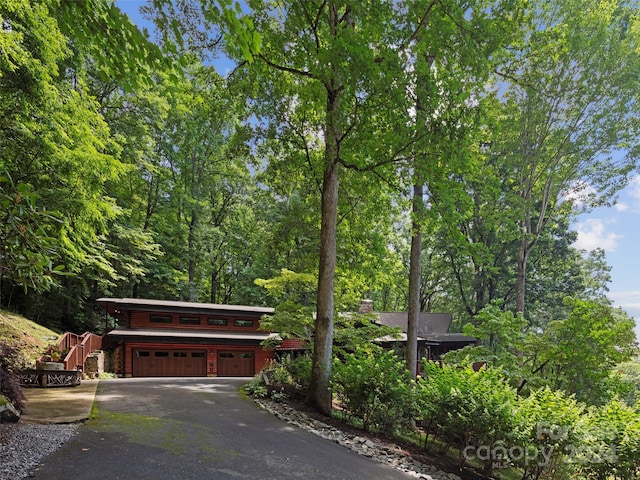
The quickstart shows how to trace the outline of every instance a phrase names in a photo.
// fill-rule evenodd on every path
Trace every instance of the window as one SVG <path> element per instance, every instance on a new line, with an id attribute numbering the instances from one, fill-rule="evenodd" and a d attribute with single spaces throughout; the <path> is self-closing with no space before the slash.
<path id="1" fill-rule="evenodd" d="M 173 357 L 183 358 L 187 357 L 187 352 L 173 352 Z"/>
<path id="2" fill-rule="evenodd" d="M 136 354 L 137 357 L 150 357 L 150 352 L 148 351 L 137 351 Z"/>
<path id="3" fill-rule="evenodd" d="M 253 352 L 242 352 L 244 353 L 239 353 L 239 358 L 244 359 L 254 358 L 253 357 Z"/>
<path id="4" fill-rule="evenodd" d="M 207 321 L 208 325 L 217 326 L 226 326 L 229 324 L 228 323 L 227 319 L 221 319 L 213 318 L 209 318 Z"/>
<path id="5" fill-rule="evenodd" d="M 219 358 L 229 359 L 230 358 L 234 358 L 234 354 L 233 353 L 223 352 L 224 353 L 219 353 Z"/>
<path id="6" fill-rule="evenodd" d="M 200 325 L 200 318 L 196 317 L 180 317 L 179 322 L 180 324 L 191 325 Z"/>
<path id="7" fill-rule="evenodd" d="M 169 357 L 169 352 L 165 351 L 156 351 L 154 354 L 155 357 Z"/>
<path id="8" fill-rule="evenodd" d="M 235 320 L 234 323 L 235 326 L 240 327 L 253 327 L 253 320 Z"/>
<path id="9" fill-rule="evenodd" d="M 204 352 L 192 352 L 192 358 L 204 358 L 206 357 L 206 353 Z"/>
<path id="10" fill-rule="evenodd" d="M 159 323 L 168 324 L 172 323 L 172 317 L 170 316 L 165 316 L 151 315 L 149 319 L 150 323 Z"/>

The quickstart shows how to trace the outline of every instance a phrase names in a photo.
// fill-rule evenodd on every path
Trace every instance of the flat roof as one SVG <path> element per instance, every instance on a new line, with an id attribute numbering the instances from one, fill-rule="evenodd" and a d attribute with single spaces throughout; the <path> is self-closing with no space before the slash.
<path id="1" fill-rule="evenodd" d="M 256 340 L 265 340 L 268 338 L 280 338 L 276 333 L 262 333 L 258 332 L 244 333 L 229 332 L 223 331 L 218 332 L 214 331 L 195 331 L 171 329 L 114 329 L 106 334 L 107 337 L 111 336 L 134 337 L 174 338 L 190 338 L 217 339 Z"/>
<path id="2" fill-rule="evenodd" d="M 444 333 L 442 334 L 418 335 L 416 340 L 434 344 L 449 343 L 473 343 L 477 342 L 477 338 L 458 333 Z M 407 333 L 401 333 L 396 337 L 389 335 L 376 339 L 377 342 L 407 342 Z"/>
<path id="3" fill-rule="evenodd" d="M 178 310 L 201 311 L 205 313 L 215 311 L 262 314 L 273 314 L 275 309 L 268 307 L 261 307 L 241 305 L 218 304 L 194 302 L 175 301 L 133 298 L 99 298 L 95 302 L 102 305 L 105 309 L 110 310 L 122 309 L 123 310 L 142 310 L 147 309 L 156 310 L 165 310 L 167 309 Z"/>

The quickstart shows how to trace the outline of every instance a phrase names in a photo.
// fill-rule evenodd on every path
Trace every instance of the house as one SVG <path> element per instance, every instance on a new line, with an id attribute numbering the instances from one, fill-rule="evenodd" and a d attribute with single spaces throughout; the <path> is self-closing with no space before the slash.
<path id="1" fill-rule="evenodd" d="M 276 333 L 259 331 L 259 322 L 262 316 L 275 313 L 273 308 L 233 305 L 124 298 L 101 298 L 96 301 L 107 314 L 117 319 L 121 326 L 107 332 L 103 337 L 102 348 L 113 353 L 112 371 L 124 377 L 211 376 L 228 376 L 251 377 L 278 356 L 288 352 L 305 351 L 305 345 L 297 339 L 286 339 L 274 350 L 264 349 L 263 342 L 268 339 L 281 339 Z M 418 329 L 418 358 L 438 359 L 445 352 L 476 343 L 476 338 L 448 332 L 452 318 L 450 314 L 420 313 Z M 375 312 L 376 322 L 393 327 L 400 327 L 403 333 L 402 338 L 383 338 L 378 341 L 389 348 L 406 343 L 407 312 Z M 362 301 L 360 313 L 373 313 L 371 301 Z"/>
<path id="2" fill-rule="evenodd" d="M 458 333 L 448 333 L 452 320 L 452 315 L 447 313 L 432 313 L 420 312 L 418 318 L 417 332 L 418 350 L 418 360 L 425 358 L 432 360 L 438 360 L 444 353 L 478 343 L 476 338 Z M 396 345 L 406 345 L 407 337 L 408 314 L 404 312 L 376 312 L 376 323 L 387 326 L 400 328 L 402 332 L 399 338 L 383 338 L 378 341 L 383 345 L 389 347 Z"/>
<path id="3" fill-rule="evenodd" d="M 273 351 L 265 350 L 260 343 L 276 334 L 259 331 L 259 321 L 262 315 L 274 313 L 272 308 L 127 298 L 100 298 L 96 302 L 105 309 L 106 314 L 116 318 L 122 326 L 107 332 L 103 338 L 103 350 L 113 351 L 113 368 L 116 373 L 126 377 L 204 376 L 253 376 L 273 359 Z"/>

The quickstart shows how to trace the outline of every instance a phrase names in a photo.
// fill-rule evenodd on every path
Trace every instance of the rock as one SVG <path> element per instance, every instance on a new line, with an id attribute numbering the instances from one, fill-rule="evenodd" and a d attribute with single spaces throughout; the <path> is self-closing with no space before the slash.
<path id="1" fill-rule="evenodd" d="M 21 416 L 21 412 L 14 407 L 12 403 L 8 402 L 0 404 L 0 422 L 6 422 L 13 423 L 19 421 Z M 0 397 L 0 398 L 4 399 L 4 397 Z"/>
<path id="2" fill-rule="evenodd" d="M 461 480 L 459 476 L 446 473 L 431 465 L 425 465 L 404 455 L 398 447 L 379 444 L 366 437 L 348 434 L 318 420 L 311 419 L 306 415 L 287 405 L 263 399 L 256 399 L 256 402 L 266 410 L 289 423 L 326 439 L 337 443 L 357 453 L 371 458 L 417 478 L 425 480 Z"/>

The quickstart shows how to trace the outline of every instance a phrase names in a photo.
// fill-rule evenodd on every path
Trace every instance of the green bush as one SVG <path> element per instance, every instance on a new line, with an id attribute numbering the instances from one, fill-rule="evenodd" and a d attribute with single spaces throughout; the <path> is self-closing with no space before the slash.
<path id="1" fill-rule="evenodd" d="M 604 480 L 612 479 L 627 480 L 637 479 L 640 475 L 640 402 L 632 408 L 616 398 L 607 404 L 597 408 L 593 406 L 583 420 L 584 437 L 578 445 L 571 460 L 580 478 Z"/>
<path id="2" fill-rule="evenodd" d="M 295 385 L 299 386 L 304 390 L 308 389 L 311 380 L 312 362 L 311 357 L 306 355 L 300 356 L 287 360 L 285 364 Z"/>
<path id="3" fill-rule="evenodd" d="M 264 381 L 261 372 L 260 374 L 255 375 L 251 381 L 243 387 L 245 392 L 249 395 L 251 395 L 257 398 L 265 398 L 268 394 L 267 386 Z"/>
<path id="4" fill-rule="evenodd" d="M 508 385 L 500 371 L 491 369 L 482 369 L 477 372 L 470 368 L 444 365 L 432 362 L 423 362 L 424 377 L 419 378 L 416 389 L 416 401 L 418 409 L 418 419 L 424 423 L 428 433 L 437 436 L 448 447 L 452 446 L 459 449 L 459 465 L 461 469 L 469 459 L 477 459 L 483 462 L 486 471 L 490 472 L 494 465 L 502 461 L 504 446 L 512 445 L 519 435 L 519 425 L 516 408 L 517 396 L 515 390 Z"/>
<path id="5" fill-rule="evenodd" d="M 20 351 L 15 347 L 0 341 L 0 396 L 4 396 L 8 401 L 12 403 L 15 408 L 21 411 L 25 410 L 25 399 L 20 384 L 18 373 L 20 369 L 24 367 L 22 357 Z"/>
<path id="6" fill-rule="evenodd" d="M 332 388 L 345 412 L 348 416 L 361 420 L 365 432 L 374 429 L 390 434 L 400 430 L 410 428 L 413 423 L 414 414 L 413 395 L 413 382 L 404 362 L 391 352 L 375 349 L 366 351 L 359 348 L 354 353 L 346 354 L 343 362 L 334 359 Z"/>
<path id="7" fill-rule="evenodd" d="M 575 450 L 576 446 L 582 442 L 583 432 L 581 425 L 581 419 L 584 412 L 585 406 L 563 392 L 544 387 L 531 393 L 527 398 L 521 399 L 518 403 L 518 416 L 520 423 L 518 443 L 514 444 L 510 460 L 516 466 L 523 470 L 523 479 L 538 479 L 544 473 L 546 478 L 555 478 L 562 479 L 567 478 L 566 462 Z"/>

